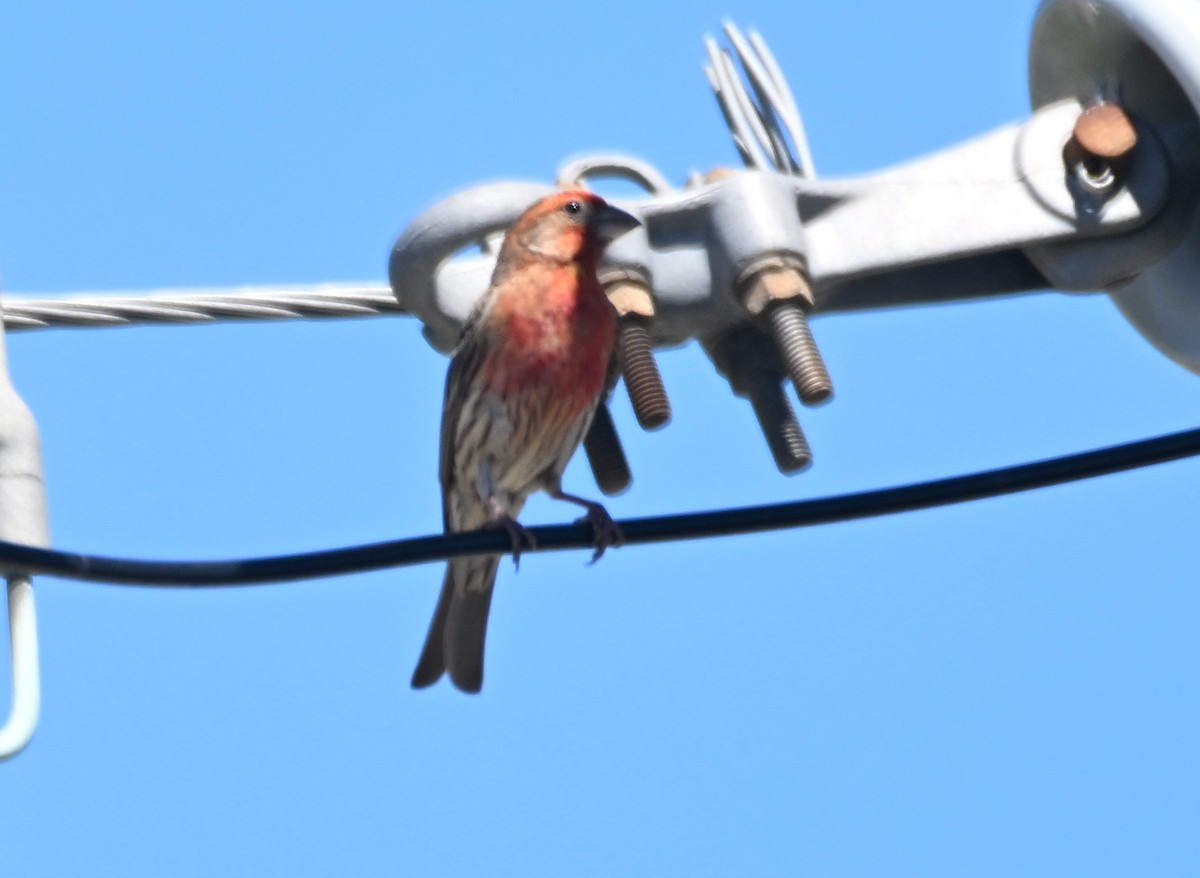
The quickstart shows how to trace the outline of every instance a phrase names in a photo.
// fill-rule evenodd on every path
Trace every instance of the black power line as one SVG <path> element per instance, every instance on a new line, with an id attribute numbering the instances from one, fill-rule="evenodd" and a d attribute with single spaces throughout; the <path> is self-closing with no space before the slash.
<path id="1" fill-rule="evenodd" d="M 722 536 L 831 523 L 964 502 L 1090 478 L 1200 454 L 1200 429 L 1194 429 L 1056 458 L 921 483 L 794 502 L 625 520 L 620 523 L 627 545 Z M 325 577 L 440 560 L 455 556 L 510 551 L 510 536 L 500 529 L 465 533 L 428 536 L 293 555 L 206 562 L 170 562 L 118 559 L 43 549 L 0 541 L 0 569 L 125 585 L 203 587 L 235 586 Z M 539 551 L 581 548 L 591 546 L 591 526 L 575 524 L 529 527 Z"/>

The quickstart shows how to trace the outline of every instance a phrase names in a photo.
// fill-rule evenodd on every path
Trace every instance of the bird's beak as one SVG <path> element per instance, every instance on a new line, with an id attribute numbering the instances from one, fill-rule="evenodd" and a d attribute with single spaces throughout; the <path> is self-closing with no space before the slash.
<path id="1" fill-rule="evenodd" d="M 640 221 L 633 215 L 606 202 L 596 218 L 596 233 L 599 238 L 606 243 L 641 225 Z"/>

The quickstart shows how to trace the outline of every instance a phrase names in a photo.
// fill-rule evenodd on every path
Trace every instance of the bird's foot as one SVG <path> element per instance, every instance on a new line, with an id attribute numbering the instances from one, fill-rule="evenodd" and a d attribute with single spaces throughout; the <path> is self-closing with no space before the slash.
<path id="1" fill-rule="evenodd" d="M 537 544 L 533 534 L 511 515 L 504 511 L 499 511 L 487 526 L 493 528 L 501 528 L 506 531 L 510 539 L 515 570 L 519 568 L 519 563 L 522 551 L 526 546 L 531 549 L 536 549 Z"/>
<path id="2" fill-rule="evenodd" d="M 594 534 L 593 544 L 594 553 L 588 564 L 593 564 L 598 561 L 608 547 L 620 547 L 624 541 L 624 537 L 620 527 L 602 504 L 590 501 L 584 501 L 582 505 L 586 507 L 588 513 L 576 522 L 579 523 L 588 523 L 592 526 Z"/>

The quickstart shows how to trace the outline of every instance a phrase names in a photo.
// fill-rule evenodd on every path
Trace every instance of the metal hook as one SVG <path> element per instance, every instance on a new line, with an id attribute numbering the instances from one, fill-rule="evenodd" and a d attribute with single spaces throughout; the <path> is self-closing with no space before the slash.
<path id="1" fill-rule="evenodd" d="M 37 724 L 40 712 L 40 676 L 36 619 L 33 589 L 30 577 L 18 574 L 7 579 L 7 596 L 12 677 L 12 704 L 8 720 L 0 730 L 0 760 L 10 758 L 24 749 L 31 739 Z"/>

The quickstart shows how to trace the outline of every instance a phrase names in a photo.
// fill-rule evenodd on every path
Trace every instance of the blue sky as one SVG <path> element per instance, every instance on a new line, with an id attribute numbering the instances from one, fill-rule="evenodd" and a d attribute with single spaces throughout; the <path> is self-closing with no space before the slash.
<path id="1" fill-rule="evenodd" d="M 201 593 L 38 581 L 45 709 L 31 748 L 0 768 L 0 872 L 39 876 L 1183 874 L 1197 870 L 1200 597 L 1195 587 L 1194 499 L 1199 460 L 1024 495 L 819 529 L 613 551 L 592 568 L 584 551 L 531 556 L 500 573 L 483 695 L 407 688 L 442 576 L 437 564 L 316 582 Z M 1036 3 L 698 3 L 524 4 L 485 11 L 452 4 L 74 4 L 11 4 L 0 17 L 0 277 L 11 294 L 385 279 L 388 248 L 410 218 L 454 190 L 499 178 L 549 181 L 565 156 L 602 149 L 641 155 L 671 179 L 737 161 L 702 74 L 703 38 L 727 18 L 762 30 L 790 78 L 823 176 L 857 175 L 950 145 L 1028 114 L 1025 49 Z M 445 361 L 423 342 L 414 318 L 335 322 L 36 332 L 9 336 L 10 370 L 41 426 L 55 545 L 104 555 L 195 559 L 284 553 L 430 533 L 440 527 L 436 438 Z M 640 433 L 621 390 L 613 407 L 635 473 L 634 489 L 607 504 L 617 518 L 818 496 L 1004 465 L 1193 426 L 1197 379 L 1164 358 L 1128 327 L 1105 296 L 1048 295 L 822 318 L 813 324 L 838 390 L 833 404 L 801 415 L 817 459 L 812 471 L 790 479 L 776 472 L 751 414 L 693 344 L 660 357 L 676 416 L 660 433 Z M 575 511 L 538 499 L 524 515 L 528 523 L 565 522 Z M 567 473 L 568 490 L 598 494 L 579 460 Z"/>

